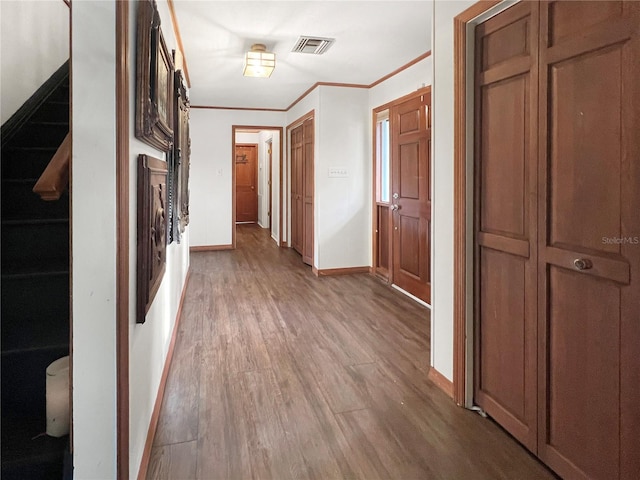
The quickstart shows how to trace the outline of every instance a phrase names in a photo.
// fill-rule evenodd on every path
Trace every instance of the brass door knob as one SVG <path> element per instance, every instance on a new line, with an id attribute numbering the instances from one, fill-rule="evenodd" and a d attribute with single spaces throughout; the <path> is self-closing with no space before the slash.
<path id="1" fill-rule="evenodd" d="M 592 264 L 591 260 L 587 259 L 580 258 L 576 259 L 575 259 L 573 263 L 576 269 L 581 270 L 586 270 L 592 268 L 593 264 Z"/>

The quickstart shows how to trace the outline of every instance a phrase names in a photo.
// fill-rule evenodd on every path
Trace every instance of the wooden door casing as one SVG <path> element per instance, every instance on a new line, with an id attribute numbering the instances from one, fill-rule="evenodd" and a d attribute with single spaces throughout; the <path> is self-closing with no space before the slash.
<path id="1" fill-rule="evenodd" d="M 258 176 L 257 172 L 258 144 L 236 144 L 235 153 L 236 203 L 236 222 L 257 222 L 258 218 Z"/>
<path id="2" fill-rule="evenodd" d="M 542 2 L 540 6 L 539 194 L 539 361 L 539 456 L 564 478 L 635 479 L 640 471 L 640 457 L 638 453 L 640 386 L 640 244 L 640 85 L 640 3 L 632 1 L 572 2 Z"/>
<path id="3" fill-rule="evenodd" d="M 537 133 L 535 129 L 537 105 L 537 8 L 530 2 L 522 2 L 476 27 L 476 74 L 475 102 L 476 122 L 475 165 L 475 303 L 475 363 L 474 388 L 475 402 L 530 449 L 535 451 L 537 438 L 536 346 L 536 231 L 536 183 Z"/>
<path id="4" fill-rule="evenodd" d="M 391 134 L 392 210 L 393 236 L 392 241 L 392 278 L 394 284 L 425 302 L 430 302 L 430 233 L 431 211 L 430 176 L 430 91 L 390 107 Z"/>

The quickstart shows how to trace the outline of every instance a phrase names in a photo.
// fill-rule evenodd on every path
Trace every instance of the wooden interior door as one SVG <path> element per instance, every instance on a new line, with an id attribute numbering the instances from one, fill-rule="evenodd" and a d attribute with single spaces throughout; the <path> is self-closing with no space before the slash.
<path id="1" fill-rule="evenodd" d="M 254 144 L 237 144 L 235 151 L 236 204 L 236 222 L 257 222 L 258 218 L 257 165 L 258 145 Z"/>
<path id="2" fill-rule="evenodd" d="M 431 202 L 430 189 L 430 96 L 430 92 L 410 99 L 391 107 L 390 112 L 392 135 L 391 148 L 393 233 L 393 256 L 392 275 L 394 284 L 425 302 L 430 302 L 430 263 L 429 259 L 430 245 Z"/>
<path id="3" fill-rule="evenodd" d="M 475 401 L 565 479 L 636 479 L 640 470 L 638 443 L 640 428 L 640 233 L 640 52 L 640 2 L 631 1 L 520 2 L 476 28 L 475 295 Z"/>
<path id="4" fill-rule="evenodd" d="M 290 153 L 291 163 L 291 245 L 298 253 L 302 254 L 303 208 L 303 126 L 301 125 L 291 131 L 291 149 Z"/>
<path id="5" fill-rule="evenodd" d="M 475 354 L 474 394 L 476 403 L 530 449 L 535 451 L 537 439 L 536 344 L 537 304 L 536 246 L 537 236 L 536 182 L 537 146 L 537 6 L 531 2 L 522 2 L 476 27 L 476 77 L 475 100 L 476 110 L 475 191 Z"/>
<path id="6" fill-rule="evenodd" d="M 540 16 L 540 86 L 539 121 L 540 138 L 539 187 L 539 358 L 541 362 L 539 373 L 539 456 L 564 478 L 629 479 L 640 476 L 640 217 L 640 3 L 633 1 L 542 2 Z"/>
<path id="7" fill-rule="evenodd" d="M 313 210 L 314 206 L 314 119 L 310 118 L 305 120 L 302 126 L 303 130 L 303 183 L 302 187 L 303 206 L 304 210 L 302 224 L 302 243 L 303 247 L 302 254 L 303 262 L 310 265 L 313 265 L 313 244 L 314 214 Z"/>

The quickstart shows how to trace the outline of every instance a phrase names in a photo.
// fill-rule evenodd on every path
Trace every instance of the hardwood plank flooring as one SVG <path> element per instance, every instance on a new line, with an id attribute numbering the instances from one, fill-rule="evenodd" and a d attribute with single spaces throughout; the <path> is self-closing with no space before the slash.
<path id="1" fill-rule="evenodd" d="M 237 226 L 237 250 L 191 253 L 191 277 L 185 297 L 182 318 L 148 470 L 147 479 L 241 480 L 246 479 L 552 479 L 552 474 L 492 421 L 456 406 L 427 376 L 429 365 L 429 311 L 367 274 L 317 278 L 294 251 L 277 247 L 266 231 L 254 225 Z"/>

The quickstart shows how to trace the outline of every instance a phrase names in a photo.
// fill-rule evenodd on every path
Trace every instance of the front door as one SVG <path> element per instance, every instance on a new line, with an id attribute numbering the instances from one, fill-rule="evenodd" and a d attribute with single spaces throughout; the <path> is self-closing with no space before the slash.
<path id="1" fill-rule="evenodd" d="M 430 266 L 429 261 L 431 208 L 429 167 L 430 145 L 430 91 L 391 107 L 390 114 L 392 132 L 391 151 L 392 178 L 391 205 L 393 230 L 392 277 L 395 285 L 426 302 L 430 303 Z"/>
<path id="2" fill-rule="evenodd" d="M 246 223 L 257 222 L 258 218 L 257 166 L 258 146 L 254 144 L 237 144 L 235 152 L 236 199 L 236 223 Z"/>

